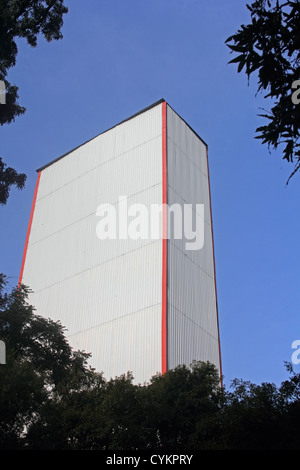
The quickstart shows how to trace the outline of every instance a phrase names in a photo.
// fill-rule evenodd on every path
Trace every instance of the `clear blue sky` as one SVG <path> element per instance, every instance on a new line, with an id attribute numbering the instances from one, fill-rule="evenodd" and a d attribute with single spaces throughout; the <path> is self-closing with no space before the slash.
<path id="1" fill-rule="evenodd" d="M 19 86 L 20 104 L 27 108 L 26 114 L 1 129 L 0 154 L 7 164 L 29 175 L 24 191 L 13 189 L 7 206 L 0 209 L 1 244 L 0 271 L 8 274 L 12 286 L 17 284 L 36 178 L 36 169 L 161 98 L 165 99 L 208 143 L 214 231 L 222 361 L 226 387 L 236 377 L 258 383 L 266 381 L 278 384 L 287 377 L 284 361 L 291 361 L 291 343 L 300 337 L 299 309 L 300 305 L 299 272 L 300 253 L 299 230 L 300 173 L 285 185 L 292 168 L 282 161 L 280 152 L 268 153 L 268 149 L 254 138 L 255 129 L 264 122 L 257 116 L 260 106 L 268 107 L 262 96 L 255 97 L 256 82 L 252 79 L 249 87 L 245 74 L 237 74 L 235 65 L 226 65 L 231 56 L 223 41 L 249 20 L 246 2 L 238 0 L 91 0 L 68 0 L 69 13 L 65 17 L 62 41 L 48 43 L 42 38 L 34 50 L 20 41 L 16 67 L 9 74 L 9 80 Z"/>

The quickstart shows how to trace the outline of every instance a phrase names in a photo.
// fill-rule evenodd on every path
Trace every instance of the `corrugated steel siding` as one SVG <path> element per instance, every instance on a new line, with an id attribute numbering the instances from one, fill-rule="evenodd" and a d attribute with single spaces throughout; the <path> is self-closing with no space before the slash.
<path id="1" fill-rule="evenodd" d="M 119 196 L 128 196 L 128 203 L 160 204 L 162 195 L 162 125 L 161 104 L 129 120 L 88 142 L 51 165 L 42 170 L 22 282 L 29 285 L 35 291 L 30 299 L 39 314 L 58 320 L 67 328 L 68 337 L 72 346 L 92 353 L 91 364 L 108 377 L 132 371 L 137 382 L 147 380 L 161 368 L 161 277 L 162 240 L 99 240 L 96 235 L 97 216 L 96 211 L 99 204 L 108 203 L 118 207 Z"/>
<path id="2" fill-rule="evenodd" d="M 193 204 L 195 218 L 196 204 L 204 204 L 204 244 L 201 250 L 191 251 L 186 249 L 186 239 L 178 240 L 171 238 L 168 242 L 168 367 L 172 368 L 179 364 L 189 364 L 194 360 L 210 361 L 219 368 L 219 343 L 213 253 L 208 173 L 206 153 L 206 145 L 168 105 L 167 115 L 168 205 L 179 203 L 184 211 L 184 204 Z"/>
<path id="3" fill-rule="evenodd" d="M 22 281 L 34 290 L 31 301 L 39 314 L 58 320 L 67 328 L 67 333 L 71 346 L 92 353 L 91 365 L 109 378 L 132 370 L 136 382 L 144 382 L 161 370 L 162 336 L 162 240 L 145 239 L 139 240 L 121 239 L 99 240 L 95 234 L 99 217 L 95 214 L 100 204 L 111 204 L 119 210 L 119 196 L 127 196 L 127 203 L 144 203 L 150 211 L 150 205 L 162 203 L 162 103 L 150 109 L 100 135 L 44 168 L 41 175 Z M 219 366 L 219 351 L 208 174 L 205 144 L 172 109 L 168 106 L 167 119 L 168 204 L 204 204 L 204 247 L 200 250 L 186 251 L 186 239 L 168 240 L 168 314 L 167 321 L 168 367 L 172 368 L 179 364 L 189 364 L 194 359 L 209 360 Z"/>

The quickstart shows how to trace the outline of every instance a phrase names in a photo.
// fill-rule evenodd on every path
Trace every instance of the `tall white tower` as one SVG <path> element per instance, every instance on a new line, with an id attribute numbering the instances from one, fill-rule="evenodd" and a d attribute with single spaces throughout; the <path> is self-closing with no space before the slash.
<path id="1" fill-rule="evenodd" d="M 109 379 L 132 370 L 135 383 L 143 383 L 159 372 L 163 373 L 179 364 L 189 364 L 194 360 L 211 361 L 221 371 L 220 348 L 207 149 L 207 145 L 163 99 L 39 169 L 26 240 L 20 276 L 20 281 L 34 290 L 29 300 L 36 308 L 38 314 L 62 323 L 71 347 L 92 353 L 90 364 Z M 160 231 L 155 230 L 154 220 L 159 223 Z"/>

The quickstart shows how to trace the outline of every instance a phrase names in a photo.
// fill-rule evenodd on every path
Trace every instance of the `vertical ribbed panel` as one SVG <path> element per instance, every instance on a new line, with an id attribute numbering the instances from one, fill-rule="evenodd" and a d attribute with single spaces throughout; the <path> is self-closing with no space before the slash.
<path id="1" fill-rule="evenodd" d="M 165 102 L 161 102 L 89 141 L 41 170 L 30 232 L 21 280 L 34 291 L 30 299 L 39 314 L 60 321 L 66 328 L 71 347 L 92 353 L 90 364 L 108 378 L 132 371 L 136 382 L 145 383 L 156 373 L 183 364 L 190 364 L 192 360 L 208 360 L 220 367 L 219 356 L 219 343 L 209 185 L 206 145 Z M 97 209 L 100 204 L 111 204 L 116 211 L 117 221 L 120 208 L 119 196 L 126 196 L 128 207 L 132 204 L 143 204 L 150 214 L 152 204 L 180 204 L 184 214 L 184 204 L 193 204 L 193 219 L 202 214 L 195 204 L 204 204 L 204 245 L 200 250 L 186 250 L 187 238 L 177 239 L 172 238 L 171 220 L 167 223 L 171 239 L 164 242 L 162 238 L 128 239 L 99 240 L 96 233 L 98 221 Z M 161 230 L 166 226 L 162 211 L 160 217 Z"/>
<path id="2" fill-rule="evenodd" d="M 186 246 L 187 238 L 175 239 L 170 228 L 170 238 L 168 242 L 168 367 L 172 368 L 179 364 L 189 364 L 194 360 L 210 361 L 220 369 L 219 352 L 219 340 L 214 268 L 209 186 L 206 150 L 206 145 L 172 109 L 167 107 L 167 117 L 168 205 L 179 204 L 184 215 L 184 204 L 192 204 L 193 212 L 193 230 L 195 230 L 196 212 L 196 204 L 204 204 L 204 218 L 203 222 L 204 238 L 204 244 L 202 248 L 197 250 L 188 250 Z M 197 214 L 202 214 L 199 208 Z"/>
<path id="3" fill-rule="evenodd" d="M 96 236 L 96 228 L 100 218 L 95 214 L 99 204 L 112 204 L 118 212 L 119 196 L 126 196 L 128 204 L 142 203 L 150 210 L 150 204 L 162 204 L 162 112 L 159 104 L 93 139 L 42 170 L 22 281 L 34 290 L 30 300 L 39 314 L 60 321 L 66 327 L 68 339 L 73 347 L 92 353 L 91 365 L 109 377 L 132 371 L 136 382 L 142 382 L 161 370 L 161 325 L 162 245 L 161 240 L 144 239 L 140 240 L 123 239 L 101 240 Z"/>

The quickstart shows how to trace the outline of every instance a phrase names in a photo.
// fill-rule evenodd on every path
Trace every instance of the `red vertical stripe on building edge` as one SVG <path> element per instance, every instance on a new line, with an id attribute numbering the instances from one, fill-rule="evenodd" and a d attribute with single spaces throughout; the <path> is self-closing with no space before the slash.
<path id="1" fill-rule="evenodd" d="M 22 283 L 24 267 L 25 263 L 28 246 L 31 229 L 33 217 L 36 201 L 38 189 L 40 178 L 41 172 L 39 172 L 38 175 L 35 188 L 33 200 L 31 210 L 29 222 L 26 237 L 25 244 L 22 261 L 21 269 L 19 279 L 19 285 Z"/>
<path id="2" fill-rule="evenodd" d="M 167 371 L 167 205 L 167 147 L 167 109 L 166 102 L 162 102 L 162 107 L 162 189 L 163 211 L 163 224 L 162 257 L 162 375 Z"/>

